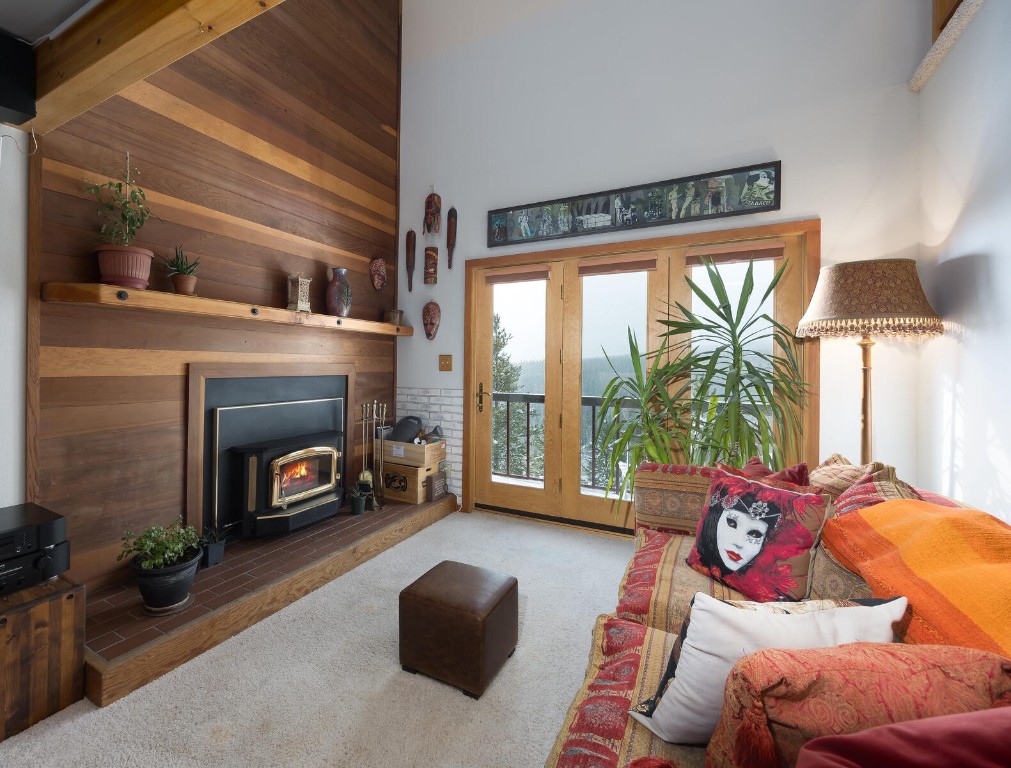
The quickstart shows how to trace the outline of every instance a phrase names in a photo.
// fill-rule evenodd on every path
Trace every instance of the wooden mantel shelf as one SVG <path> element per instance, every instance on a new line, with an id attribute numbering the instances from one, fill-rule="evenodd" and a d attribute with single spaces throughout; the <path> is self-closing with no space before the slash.
<path id="1" fill-rule="evenodd" d="M 397 336 L 413 336 L 413 327 L 346 317 L 337 317 L 193 296 L 188 296 L 155 291 L 128 289 L 112 285 L 84 283 L 45 283 L 42 290 L 42 300 L 49 302 L 84 304 L 168 312 L 215 317 L 247 319 L 255 321 Z"/>

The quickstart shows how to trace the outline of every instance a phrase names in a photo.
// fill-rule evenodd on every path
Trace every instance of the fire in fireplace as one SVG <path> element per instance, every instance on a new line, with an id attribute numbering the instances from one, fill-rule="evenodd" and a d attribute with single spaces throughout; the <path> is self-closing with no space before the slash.
<path id="1" fill-rule="evenodd" d="M 270 506 L 285 509 L 291 503 L 314 496 L 336 487 L 338 476 L 338 464 L 339 452 L 331 447 L 312 447 L 284 455 L 272 461 L 270 467 L 270 474 L 272 478 Z"/>
<path id="2" fill-rule="evenodd" d="M 343 434 L 339 432 L 322 432 L 231 447 L 229 451 L 235 456 L 238 464 L 236 475 L 241 479 L 241 493 L 235 495 L 242 501 L 243 535 L 263 535 L 289 532 L 337 513 L 341 499 L 342 452 Z"/>

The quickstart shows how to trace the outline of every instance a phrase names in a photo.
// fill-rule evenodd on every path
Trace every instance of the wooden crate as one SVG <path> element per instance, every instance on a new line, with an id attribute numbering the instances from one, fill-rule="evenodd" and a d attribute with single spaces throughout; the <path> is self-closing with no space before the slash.
<path id="1" fill-rule="evenodd" d="M 83 585 L 73 583 L 61 577 L 0 597 L 0 682 L 0 741 L 19 732 L 83 698 L 84 665 L 85 597 Z"/>
<path id="2" fill-rule="evenodd" d="M 383 446 L 383 462 L 407 466 L 420 467 L 428 467 L 446 459 L 446 445 L 445 441 L 418 445 L 411 443 L 392 441 L 384 441 Z"/>
<path id="3" fill-rule="evenodd" d="M 442 469 L 429 476 L 426 481 L 426 501 L 431 502 L 439 500 L 448 494 L 446 470 Z"/>
<path id="4" fill-rule="evenodd" d="M 413 504 L 418 504 L 426 500 L 427 479 L 444 468 L 444 462 L 437 462 L 428 466 L 418 467 L 385 462 L 383 469 L 383 497 L 388 500 L 395 500 Z"/>

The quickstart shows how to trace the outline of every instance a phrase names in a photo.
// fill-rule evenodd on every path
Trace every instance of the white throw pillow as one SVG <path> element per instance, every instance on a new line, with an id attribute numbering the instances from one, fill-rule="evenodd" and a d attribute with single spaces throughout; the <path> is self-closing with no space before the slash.
<path id="1" fill-rule="evenodd" d="M 709 741 L 721 714 L 725 682 L 734 664 L 748 654 L 766 648 L 784 648 L 799 649 L 828 647 L 853 642 L 893 642 L 893 624 L 904 617 L 908 599 L 900 597 L 878 605 L 834 608 L 798 614 L 787 614 L 741 609 L 700 592 L 694 598 L 687 631 L 674 677 L 650 718 L 633 710 L 628 713 L 664 741 L 685 744 L 703 744 Z"/>

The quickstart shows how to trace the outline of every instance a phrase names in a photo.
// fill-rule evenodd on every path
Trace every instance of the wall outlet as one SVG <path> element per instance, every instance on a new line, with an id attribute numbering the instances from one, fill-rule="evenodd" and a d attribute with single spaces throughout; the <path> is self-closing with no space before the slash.
<path id="1" fill-rule="evenodd" d="M 452 365 L 452 355 L 439 355 L 439 371 L 446 372 L 453 370 Z"/>

